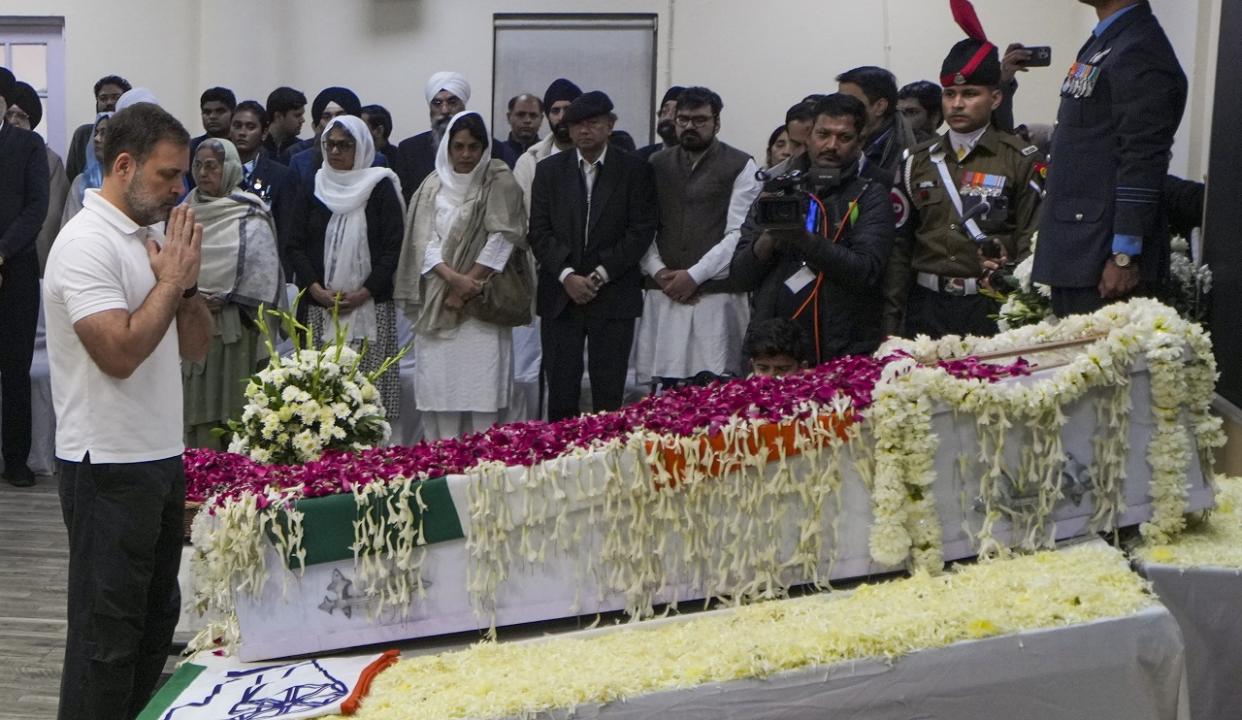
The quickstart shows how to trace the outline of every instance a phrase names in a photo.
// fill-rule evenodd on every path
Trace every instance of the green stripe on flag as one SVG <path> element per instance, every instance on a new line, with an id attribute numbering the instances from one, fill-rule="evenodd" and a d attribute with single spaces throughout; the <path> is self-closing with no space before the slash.
<path id="1" fill-rule="evenodd" d="M 394 488 L 387 498 L 374 499 L 367 508 L 359 508 L 354 495 L 347 493 L 295 501 L 294 506 L 302 515 L 302 546 L 306 554 L 305 565 L 313 565 L 351 559 L 355 556 L 352 547 L 355 541 L 354 523 L 365 513 L 387 513 L 388 498 L 394 499 L 400 489 Z M 446 476 L 426 480 L 421 482 L 421 497 L 428 510 L 421 512 L 412 493 L 408 502 L 417 526 L 421 517 L 424 540 L 429 544 L 464 538 L 464 534 L 449 490 Z M 389 535 L 395 544 L 400 531 L 389 523 Z M 286 514 L 282 513 L 279 520 L 286 534 L 289 528 Z M 288 557 L 285 561 L 290 569 L 300 566 L 296 558 Z M 274 539 L 269 531 L 269 541 Z"/>
<path id="2" fill-rule="evenodd" d="M 185 663 L 179 667 L 173 675 L 159 690 L 148 703 L 136 720 L 158 720 L 164 716 L 190 684 L 205 670 L 204 666 L 189 663 Z"/>

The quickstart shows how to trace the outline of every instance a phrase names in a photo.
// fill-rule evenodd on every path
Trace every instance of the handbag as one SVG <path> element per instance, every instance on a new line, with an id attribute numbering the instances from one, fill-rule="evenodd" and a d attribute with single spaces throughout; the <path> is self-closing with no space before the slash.
<path id="1" fill-rule="evenodd" d="M 515 247 L 502 271 L 491 276 L 483 286 L 482 293 L 465 304 L 464 311 L 469 316 L 482 321 L 506 327 L 516 327 L 530 324 L 533 316 L 532 308 L 535 289 L 535 272 L 533 255 L 529 249 Z"/>

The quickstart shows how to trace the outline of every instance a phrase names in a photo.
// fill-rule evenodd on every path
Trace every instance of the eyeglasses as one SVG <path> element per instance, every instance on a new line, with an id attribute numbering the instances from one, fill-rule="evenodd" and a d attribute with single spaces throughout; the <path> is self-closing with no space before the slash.
<path id="1" fill-rule="evenodd" d="M 700 128 L 704 127 L 714 120 L 714 116 L 708 115 L 693 116 L 683 115 L 677 115 L 674 120 L 679 126 L 687 127 L 692 125 L 696 128 Z"/>
<path id="2" fill-rule="evenodd" d="M 208 172 L 214 172 L 220 170 L 222 166 L 217 160 L 211 160 L 201 161 L 195 160 L 192 165 L 193 170 L 197 172 L 201 171 Z"/>
<path id="3" fill-rule="evenodd" d="M 327 152 L 332 153 L 338 152 L 343 153 L 353 151 L 356 147 L 356 143 L 353 139 L 339 140 L 332 140 L 330 139 L 325 141 L 325 148 Z"/>

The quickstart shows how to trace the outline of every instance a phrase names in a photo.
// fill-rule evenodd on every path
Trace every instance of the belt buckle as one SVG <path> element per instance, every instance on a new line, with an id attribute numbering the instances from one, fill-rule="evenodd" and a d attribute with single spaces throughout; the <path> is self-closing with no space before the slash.
<path id="1" fill-rule="evenodd" d="M 943 293 L 956 296 L 964 296 L 966 293 L 966 286 L 965 279 L 961 278 L 941 278 L 941 289 Z"/>

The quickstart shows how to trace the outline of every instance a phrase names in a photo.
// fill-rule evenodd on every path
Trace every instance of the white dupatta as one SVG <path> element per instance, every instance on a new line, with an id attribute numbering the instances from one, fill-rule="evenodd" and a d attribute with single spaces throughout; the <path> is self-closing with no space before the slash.
<path id="1" fill-rule="evenodd" d="M 324 253 L 324 280 L 326 288 L 333 292 L 352 292 L 361 288 L 371 272 L 372 266 L 368 237 L 366 206 L 376 185 L 384 179 L 390 179 L 401 199 L 400 181 L 391 169 L 371 167 L 375 156 L 374 141 L 366 124 L 359 117 L 344 115 L 332 119 L 322 132 L 320 140 L 324 163 L 315 176 L 314 194 L 332 213 L 325 232 Z M 350 310 L 341 310 L 340 321 L 347 340 L 375 340 L 377 336 L 377 318 L 374 299 Z M 335 170 L 328 165 L 326 145 L 330 130 L 338 126 L 354 139 L 356 147 L 353 169 L 346 171 Z"/>

